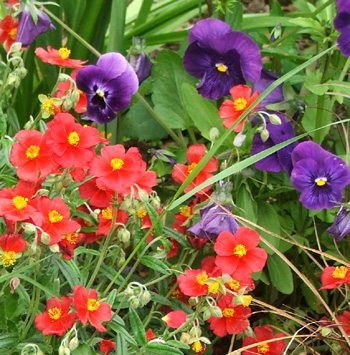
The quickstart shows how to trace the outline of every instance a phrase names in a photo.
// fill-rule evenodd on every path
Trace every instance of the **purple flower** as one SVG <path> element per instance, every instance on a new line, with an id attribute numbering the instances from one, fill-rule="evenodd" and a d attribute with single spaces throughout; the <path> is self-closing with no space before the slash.
<path id="1" fill-rule="evenodd" d="M 332 226 L 327 229 L 328 233 L 334 237 L 337 242 L 338 242 L 344 238 L 350 231 L 350 213 L 349 209 L 344 206 L 341 206 L 338 212 L 335 220 Z"/>
<path id="2" fill-rule="evenodd" d="M 38 22 L 34 23 L 31 13 L 28 7 L 26 6 L 23 11 L 19 15 L 19 20 L 16 37 L 16 42 L 21 42 L 23 47 L 29 46 L 39 35 L 48 31 L 49 30 L 55 30 L 56 28 L 52 23 L 48 15 L 44 12 L 36 9 L 37 15 L 37 21 Z"/>
<path id="3" fill-rule="evenodd" d="M 341 33 L 337 40 L 339 49 L 344 56 L 350 56 L 350 0 L 337 0 L 337 4 L 338 12 L 334 20 L 334 25 L 335 29 Z"/>
<path id="4" fill-rule="evenodd" d="M 223 231 L 228 231 L 235 234 L 239 226 L 235 219 L 225 211 L 218 205 L 212 204 L 200 210 L 201 220 L 192 227 L 187 230 L 194 234 L 198 237 L 204 239 L 215 239 Z M 224 206 L 227 210 L 231 211 L 230 206 Z"/>
<path id="5" fill-rule="evenodd" d="M 99 58 L 96 65 L 89 65 L 79 71 L 77 75 L 77 85 L 79 89 L 86 93 L 88 103 L 86 115 L 89 119 L 100 124 L 108 123 L 116 118 L 116 112 L 123 110 L 129 106 L 131 100 L 131 96 L 138 90 L 138 79 L 133 69 L 124 56 L 118 53 L 106 53 Z"/>
<path id="6" fill-rule="evenodd" d="M 277 125 L 270 123 L 267 118 L 266 128 L 269 133 L 269 138 L 264 142 L 261 138 L 259 133 L 256 133 L 254 137 L 251 152 L 252 156 L 253 155 L 272 147 L 294 137 L 295 135 L 293 125 L 290 121 L 286 121 L 283 114 L 277 114 L 281 120 L 281 124 Z M 276 152 L 257 162 L 255 165 L 256 169 L 272 172 L 280 172 L 283 168 L 289 175 L 292 170 L 292 152 L 298 143 L 294 142 Z"/>
<path id="7" fill-rule="evenodd" d="M 141 53 L 139 54 L 132 54 L 130 58 L 130 63 L 136 74 L 138 78 L 140 84 L 147 78 L 150 76 L 152 67 L 152 63 L 149 58 L 145 53 Z"/>
<path id="8" fill-rule="evenodd" d="M 344 161 L 335 155 L 325 150 L 320 146 L 313 142 L 302 142 L 292 151 L 292 157 L 293 169 L 291 175 L 291 182 L 295 189 L 301 192 L 299 200 L 306 208 L 317 210 L 325 208 L 330 209 L 342 200 L 342 190 L 348 185 L 350 178 L 350 172 L 348 167 Z"/>
<path id="9" fill-rule="evenodd" d="M 194 77 L 202 79 L 197 89 L 200 95 L 206 98 L 213 99 L 218 99 L 228 95 L 230 90 L 234 85 L 245 84 L 248 79 L 254 82 L 258 81 L 262 68 L 262 62 L 258 45 L 247 35 L 241 32 L 236 31 L 232 31 L 229 25 L 219 20 L 213 19 L 206 19 L 198 22 L 189 31 L 189 46 L 186 51 L 184 57 L 184 67 L 187 72 Z"/>

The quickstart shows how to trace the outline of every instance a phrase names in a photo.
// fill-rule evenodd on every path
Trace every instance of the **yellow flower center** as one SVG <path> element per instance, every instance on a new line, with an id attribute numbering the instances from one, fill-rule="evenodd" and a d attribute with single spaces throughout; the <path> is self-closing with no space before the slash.
<path id="1" fill-rule="evenodd" d="M 89 312 L 90 310 L 90 312 L 98 310 L 100 306 L 100 304 L 98 300 L 89 298 L 87 302 L 87 308 Z"/>
<path id="2" fill-rule="evenodd" d="M 69 58 L 71 51 L 68 49 L 64 47 L 63 47 L 58 50 L 62 60 L 65 60 Z"/>
<path id="3" fill-rule="evenodd" d="M 136 212 L 137 217 L 139 217 L 141 219 L 145 217 L 146 215 L 147 217 L 147 211 L 144 209 L 138 209 Z"/>
<path id="4" fill-rule="evenodd" d="M 71 244 L 75 245 L 77 243 L 78 237 L 78 233 L 76 232 L 74 233 L 69 233 L 67 234 L 65 239 Z"/>
<path id="5" fill-rule="evenodd" d="M 14 205 L 16 209 L 20 210 L 26 207 L 27 206 L 28 198 L 24 198 L 21 196 L 15 196 L 13 199 L 13 205 Z"/>
<path id="6" fill-rule="evenodd" d="M 51 308 L 48 310 L 48 314 L 50 318 L 54 321 L 59 320 L 61 317 L 62 313 L 61 309 L 57 308 L 59 307 L 53 307 L 55 308 Z"/>
<path id="7" fill-rule="evenodd" d="M 16 38 L 17 32 L 17 28 L 12 28 L 9 32 L 9 37 L 13 40 L 17 39 Z"/>
<path id="8" fill-rule="evenodd" d="M 40 148 L 40 147 L 33 145 L 34 146 L 30 146 L 26 151 L 26 155 L 27 159 L 31 159 L 32 160 L 38 157 L 39 156 Z"/>
<path id="9" fill-rule="evenodd" d="M 99 89 L 96 91 L 96 93 L 99 97 L 104 98 L 105 96 L 103 91 Z"/>
<path id="10" fill-rule="evenodd" d="M 172 293 L 170 296 L 170 298 L 178 299 L 180 296 L 180 292 L 178 288 L 176 288 Z"/>
<path id="11" fill-rule="evenodd" d="M 182 206 L 184 207 L 180 207 L 180 214 L 185 217 L 188 218 L 192 217 L 191 216 L 191 208 L 188 206 Z"/>
<path id="12" fill-rule="evenodd" d="M 243 300 L 243 305 L 244 307 L 248 307 L 251 304 L 253 297 L 249 295 L 244 295 L 242 296 Z"/>
<path id="13" fill-rule="evenodd" d="M 41 107 L 42 111 L 48 112 L 50 115 L 54 115 L 54 100 L 51 98 L 46 98 L 42 104 Z"/>
<path id="14" fill-rule="evenodd" d="M 9 267 L 15 264 L 16 262 L 16 253 L 13 251 L 9 251 L 2 255 L 2 262 L 4 267 Z"/>
<path id="15" fill-rule="evenodd" d="M 259 354 L 264 354 L 268 352 L 269 350 L 269 345 L 266 343 L 262 343 L 264 344 L 261 344 L 257 346 L 257 350 Z"/>
<path id="16" fill-rule="evenodd" d="M 197 163 L 191 163 L 188 167 L 188 172 L 189 174 L 192 173 L 192 172 L 195 168 L 197 165 Z"/>
<path id="17" fill-rule="evenodd" d="M 321 187 L 325 185 L 326 185 L 327 181 L 327 178 L 326 177 L 322 177 L 320 178 L 316 178 L 315 181 L 316 185 Z"/>
<path id="18" fill-rule="evenodd" d="M 218 293 L 220 285 L 219 282 L 215 282 L 211 284 L 210 284 L 208 288 L 209 293 L 215 294 Z"/>
<path id="19" fill-rule="evenodd" d="M 97 189 L 101 190 L 102 191 L 106 191 L 106 188 L 98 186 L 99 185 L 95 185 Z"/>
<path id="20" fill-rule="evenodd" d="M 233 317 L 234 313 L 234 309 L 232 308 L 226 308 L 222 311 L 223 317 Z"/>
<path id="21" fill-rule="evenodd" d="M 240 258 L 246 255 L 247 251 L 244 245 L 240 244 L 238 244 L 235 248 L 233 254 L 239 257 Z"/>
<path id="22" fill-rule="evenodd" d="M 239 98 L 235 100 L 234 99 L 233 106 L 234 106 L 234 110 L 239 111 L 240 111 L 244 110 L 247 106 L 247 101 L 243 98 Z"/>
<path id="23" fill-rule="evenodd" d="M 337 267 L 339 266 L 337 266 L 332 274 L 333 277 L 339 279 L 344 279 L 346 276 L 348 269 L 347 267 L 343 266 Z"/>
<path id="24" fill-rule="evenodd" d="M 111 160 L 110 164 L 113 170 L 113 171 L 118 170 L 119 170 L 123 167 L 124 163 L 123 159 L 115 158 Z"/>
<path id="25" fill-rule="evenodd" d="M 198 284 L 202 286 L 205 285 L 206 281 L 208 278 L 207 274 L 204 272 L 200 274 L 196 277 L 196 282 L 197 280 Z"/>
<path id="26" fill-rule="evenodd" d="M 231 278 L 228 282 L 228 284 L 231 289 L 231 290 L 235 291 L 239 289 L 240 285 L 240 282 L 237 280 Z"/>
<path id="27" fill-rule="evenodd" d="M 63 218 L 63 217 L 60 213 L 55 210 L 53 210 L 49 212 L 49 215 L 48 213 L 50 223 L 55 223 L 60 222 Z"/>
<path id="28" fill-rule="evenodd" d="M 221 63 L 217 64 L 216 63 L 216 67 L 219 72 L 221 72 L 225 73 L 227 71 L 228 67 L 225 65 Z"/>
<path id="29" fill-rule="evenodd" d="M 71 132 L 68 137 L 68 140 L 69 144 L 75 147 L 77 146 L 80 140 L 80 139 L 79 135 L 75 132 Z"/>
<path id="30" fill-rule="evenodd" d="M 113 216 L 113 212 L 111 208 L 108 207 L 108 208 L 102 210 L 102 216 L 103 218 L 108 220 L 112 220 Z"/>
<path id="31" fill-rule="evenodd" d="M 192 350 L 197 353 L 201 352 L 203 348 L 203 347 L 200 341 L 198 340 L 194 342 L 192 346 Z"/>

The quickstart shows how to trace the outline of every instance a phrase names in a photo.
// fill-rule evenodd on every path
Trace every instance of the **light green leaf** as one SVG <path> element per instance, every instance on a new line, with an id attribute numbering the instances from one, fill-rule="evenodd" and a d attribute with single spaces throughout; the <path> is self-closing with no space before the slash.
<path id="1" fill-rule="evenodd" d="M 170 274 L 169 267 L 163 262 L 162 261 L 151 256 L 145 255 L 140 260 L 141 263 L 146 266 L 152 269 L 161 273 L 162 274 Z"/>
<path id="2" fill-rule="evenodd" d="M 144 346 L 147 342 L 145 330 L 141 320 L 139 316 L 134 308 L 130 307 L 129 310 L 129 318 L 132 331 L 133 336 L 134 335 L 137 342 L 140 346 Z"/>

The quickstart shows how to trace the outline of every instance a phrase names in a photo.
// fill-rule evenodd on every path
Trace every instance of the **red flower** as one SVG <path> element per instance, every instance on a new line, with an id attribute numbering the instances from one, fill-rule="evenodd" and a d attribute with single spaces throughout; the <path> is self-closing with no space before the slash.
<path id="1" fill-rule="evenodd" d="M 267 254 L 264 249 L 256 247 L 259 244 L 260 238 L 259 234 L 255 231 L 246 227 L 242 227 L 237 230 L 236 236 L 227 231 L 220 233 L 215 243 L 214 248 L 217 254 L 216 261 L 216 265 L 221 268 L 222 272 L 230 275 L 234 273 L 238 275 L 250 276 L 251 272 L 256 272 L 262 270 L 266 262 Z"/>
<path id="2" fill-rule="evenodd" d="M 105 332 L 106 328 L 99 322 L 103 321 L 109 321 L 112 317 L 111 308 L 109 304 L 105 302 L 98 301 L 98 297 L 97 293 L 95 289 L 90 289 L 88 292 L 85 287 L 79 285 L 74 287 L 73 294 L 73 304 L 77 312 L 77 316 L 83 325 L 86 325 L 87 321 L 93 326 L 100 332 Z"/>
<path id="3" fill-rule="evenodd" d="M 203 270 L 199 269 L 197 270 L 186 270 L 184 274 L 177 277 L 177 279 L 181 292 L 188 296 L 193 297 L 202 296 L 208 294 L 208 285 L 206 284 L 208 277 L 207 273 Z"/>
<path id="4" fill-rule="evenodd" d="M 219 318 L 211 317 L 208 321 L 210 324 L 210 328 L 214 333 L 216 335 L 222 337 L 226 336 L 228 334 L 237 334 L 242 332 L 247 328 L 249 323 L 247 319 L 248 319 L 251 313 L 251 309 L 242 305 L 236 305 L 232 303 L 233 295 L 227 294 L 219 299 L 218 305 L 222 311 L 223 316 Z"/>
<path id="5" fill-rule="evenodd" d="M 73 258 L 74 254 L 74 249 L 77 248 L 84 238 L 84 234 L 82 233 L 75 232 L 73 233 L 68 233 L 58 244 L 60 250 L 62 254 L 62 256 L 65 260 L 69 260 Z"/>
<path id="6" fill-rule="evenodd" d="M 155 337 L 155 336 L 152 329 L 150 327 L 146 332 L 146 337 L 147 341 L 153 340 Z"/>
<path id="7" fill-rule="evenodd" d="M 69 330 L 73 325 L 77 315 L 76 313 L 68 313 L 71 304 L 71 300 L 68 296 L 63 296 L 61 303 L 57 297 L 52 297 L 47 301 L 46 310 L 42 314 L 35 316 L 35 325 L 39 331 L 41 331 L 45 336 L 52 335 L 63 336 L 67 330 Z"/>
<path id="8" fill-rule="evenodd" d="M 54 119 L 48 123 L 48 129 L 46 134 L 48 142 L 52 147 L 53 151 L 52 159 L 63 167 L 68 168 L 74 167 L 77 168 L 88 168 L 88 164 L 95 155 L 95 146 L 101 142 L 101 138 L 97 129 L 93 127 L 83 126 L 75 121 L 74 117 L 68 113 L 61 113 L 56 115 Z"/>
<path id="9" fill-rule="evenodd" d="M 121 144 L 103 147 L 101 150 L 101 157 L 97 156 L 90 162 L 90 175 L 98 177 L 97 182 L 98 186 L 104 187 L 123 194 L 131 186 L 138 181 L 142 173 L 142 158 L 137 148 L 133 147 L 126 152 L 124 147 Z"/>
<path id="10" fill-rule="evenodd" d="M 320 288 L 320 290 L 329 289 L 333 289 L 338 287 L 343 284 L 349 284 L 350 282 L 350 272 L 348 267 L 342 266 L 333 267 L 335 266 L 331 267 L 326 267 L 323 271 L 321 278 L 322 283 L 323 287 Z"/>
<path id="11" fill-rule="evenodd" d="M 240 116 L 251 104 L 260 94 L 259 92 L 256 92 L 251 96 L 252 89 L 246 85 L 235 85 L 230 91 L 231 94 L 234 100 L 233 102 L 230 100 L 225 100 L 221 106 L 219 112 L 219 116 L 224 119 L 223 125 L 227 128 L 231 127 L 233 123 L 237 121 Z M 244 123 L 243 119 L 233 130 L 234 132 L 238 132 L 242 130 Z M 254 110 L 260 105 L 256 105 L 253 110 Z"/>
<path id="12" fill-rule="evenodd" d="M 50 64 L 57 65 L 63 68 L 82 68 L 87 61 L 83 61 L 79 60 L 71 59 L 69 57 L 71 51 L 66 48 L 61 48 L 58 50 L 54 49 L 50 46 L 48 46 L 47 51 L 40 47 L 36 48 L 35 53 L 44 63 L 48 63 Z"/>
<path id="13" fill-rule="evenodd" d="M 206 152 L 206 147 L 202 144 L 194 144 L 196 145 L 191 145 L 188 149 L 186 157 L 190 165 L 179 164 L 181 163 L 175 164 L 172 173 L 172 177 L 177 184 L 182 184 L 187 177 L 193 170 L 204 156 Z M 186 188 L 184 191 L 186 193 L 190 191 L 195 187 L 199 185 L 213 176 L 212 172 L 215 172 L 218 168 L 218 162 L 213 156 L 210 160 L 203 168 L 194 179 Z M 197 192 L 196 195 L 200 195 L 206 192 L 210 189 L 212 185 L 210 185 L 205 188 Z"/>
<path id="14" fill-rule="evenodd" d="M 0 252 L 1 256 L 0 263 L 5 267 L 9 267 L 15 264 L 17 258 L 21 256 L 21 252 L 26 251 L 26 242 L 22 235 L 18 234 L 7 233 L 0 236 L 0 245 L 2 249 Z"/>
<path id="15" fill-rule="evenodd" d="M 187 316 L 185 312 L 180 310 L 176 310 L 178 311 L 172 311 L 170 312 L 165 316 L 161 319 L 171 328 L 178 328 L 182 325 L 187 321 Z"/>
<path id="16" fill-rule="evenodd" d="M 243 347 L 257 343 L 261 343 L 253 347 L 248 350 L 243 351 L 243 355 L 263 354 L 266 355 L 282 355 L 284 351 L 286 346 L 284 340 L 278 340 L 271 342 L 265 342 L 272 339 L 283 337 L 284 335 L 283 333 L 279 333 L 274 336 L 273 331 L 269 326 L 256 326 L 254 330 L 256 338 L 252 337 L 245 337 L 242 345 Z"/>
<path id="17" fill-rule="evenodd" d="M 171 241 L 171 246 L 169 250 L 167 255 L 167 259 L 169 259 L 177 255 L 180 245 L 180 243 L 174 239 L 173 238 L 169 238 L 170 243 Z M 161 248 L 164 249 L 164 247 Z"/>
<path id="18" fill-rule="evenodd" d="M 35 207 L 43 214 L 44 221 L 41 227 L 43 231 L 49 234 L 50 238 L 49 246 L 55 244 L 61 241 L 64 236 L 70 233 L 75 233 L 80 227 L 79 223 L 75 221 L 70 220 L 70 211 L 68 207 L 65 203 L 62 198 L 56 197 L 51 201 L 47 196 L 43 196 L 33 200 L 33 205 L 35 202 Z M 38 239 L 41 241 L 41 238 Z"/>
<path id="19" fill-rule="evenodd" d="M 36 130 L 20 130 L 15 136 L 18 142 L 13 144 L 10 155 L 10 160 L 11 164 L 17 167 L 17 175 L 20 179 L 31 182 L 37 182 L 40 178 L 44 178 L 53 172 L 55 168 L 55 165 L 52 160 L 52 149 L 46 140 L 46 137 L 42 135 L 42 133 Z"/>
<path id="20" fill-rule="evenodd" d="M 93 178 L 83 183 L 79 187 L 80 196 L 84 199 L 90 199 L 90 205 L 101 208 L 106 208 L 113 200 L 114 195 L 115 197 L 115 192 L 111 190 L 97 185 L 96 182 L 97 178 Z"/>
<path id="21" fill-rule="evenodd" d="M 100 344 L 100 348 L 101 350 L 104 354 L 108 354 L 115 349 L 116 345 L 117 344 L 113 342 L 108 340 L 103 339 Z"/>
<path id="22" fill-rule="evenodd" d="M 111 206 L 102 210 L 100 214 L 99 213 L 98 218 L 100 222 L 97 229 L 96 234 L 97 239 L 95 240 L 98 240 L 100 236 L 107 236 L 110 231 L 112 226 L 113 214 L 113 209 Z M 120 224 L 125 224 L 128 220 L 128 216 L 123 210 L 119 209 L 118 208 L 117 213 L 116 222 L 114 230 L 120 227 Z"/>
<path id="23" fill-rule="evenodd" d="M 349 335 L 350 337 L 350 312 L 346 311 L 345 311 L 337 317 L 339 322 L 342 326 L 347 335 Z"/>
<path id="24" fill-rule="evenodd" d="M 0 24 L 0 43 L 4 44 L 5 42 L 5 48 L 8 53 L 9 50 L 13 43 L 15 43 L 17 31 L 18 24 L 18 20 L 16 20 L 10 15 L 6 15 L 3 19 Z"/>

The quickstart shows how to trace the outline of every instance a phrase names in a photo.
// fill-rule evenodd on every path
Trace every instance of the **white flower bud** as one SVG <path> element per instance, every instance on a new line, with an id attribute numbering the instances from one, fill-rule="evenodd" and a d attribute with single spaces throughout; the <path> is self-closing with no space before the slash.
<path id="1" fill-rule="evenodd" d="M 234 146 L 239 148 L 240 147 L 241 147 L 246 138 L 246 135 L 241 133 L 240 131 L 235 137 L 233 143 Z"/>
<path id="2" fill-rule="evenodd" d="M 215 142 L 216 140 L 220 135 L 220 133 L 217 127 L 212 127 L 209 132 L 209 137 L 212 142 Z"/>
<path id="3" fill-rule="evenodd" d="M 263 142 L 266 142 L 267 141 L 269 137 L 269 133 L 267 129 L 263 129 L 260 134 L 260 137 Z"/>
<path id="4" fill-rule="evenodd" d="M 41 242 L 46 245 L 48 245 L 50 242 L 50 235 L 48 233 L 44 232 L 42 232 L 41 237 Z"/>
<path id="5" fill-rule="evenodd" d="M 270 116 L 269 114 L 269 119 L 271 123 L 272 124 L 276 125 L 280 125 L 281 124 L 281 120 L 279 116 L 275 114 L 271 114 Z"/>
<path id="6" fill-rule="evenodd" d="M 72 352 L 73 351 L 79 346 L 79 339 L 76 337 L 75 337 L 71 339 L 69 343 L 69 348 Z"/>

